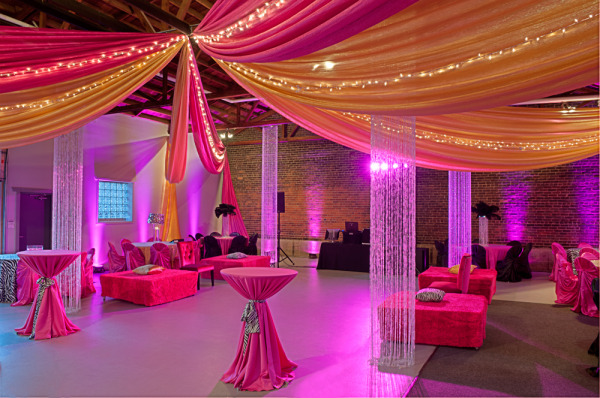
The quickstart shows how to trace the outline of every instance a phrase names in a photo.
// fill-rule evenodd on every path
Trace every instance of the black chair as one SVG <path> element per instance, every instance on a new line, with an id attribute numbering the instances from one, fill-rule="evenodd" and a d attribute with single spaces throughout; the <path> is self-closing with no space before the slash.
<path id="1" fill-rule="evenodd" d="M 487 268 L 486 257 L 486 251 L 484 247 L 480 245 L 476 244 L 473 244 L 471 248 L 472 248 L 472 264 L 474 264 L 479 268 Z"/>
<path id="2" fill-rule="evenodd" d="M 191 241 L 196 241 L 197 239 L 193 236 L 191 234 L 187 235 L 193 240 Z"/>
<path id="3" fill-rule="evenodd" d="M 520 242 L 516 240 L 513 240 L 509 242 L 508 241 L 507 246 L 517 246 L 517 245 L 522 247 L 522 246 L 521 242 Z"/>
<path id="4" fill-rule="evenodd" d="M 528 257 L 532 249 L 532 243 L 528 243 L 524 248 L 518 258 L 518 267 L 517 271 L 521 278 L 526 279 L 531 279 L 532 275 Z"/>
<path id="5" fill-rule="evenodd" d="M 211 236 L 207 236 L 205 237 L 204 238 L 204 245 L 205 249 L 204 258 L 206 258 L 218 256 L 222 255 L 222 251 L 220 246 L 218 242 L 215 237 Z"/>
<path id="6" fill-rule="evenodd" d="M 236 236 L 241 236 L 241 234 L 237 232 L 232 232 L 231 231 L 230 236 L 238 237 Z"/>
<path id="7" fill-rule="evenodd" d="M 448 250 L 447 245 L 441 242 L 436 240 L 434 243 L 437 253 L 437 266 L 440 267 L 447 267 L 448 265 Z"/>
<path id="8" fill-rule="evenodd" d="M 222 235 L 220 233 L 216 232 L 212 232 L 210 235 L 210 236 L 217 237 L 221 237 Z"/>
<path id="9" fill-rule="evenodd" d="M 249 238 L 248 246 L 246 248 L 244 252 L 245 254 L 250 255 L 257 255 L 258 253 L 257 248 L 257 244 L 258 234 L 255 234 Z"/>
<path id="10" fill-rule="evenodd" d="M 518 258 L 522 251 L 521 245 L 519 244 L 511 247 L 503 260 L 497 262 L 496 268 L 497 274 L 497 280 L 507 282 L 518 282 L 522 279 L 518 272 Z"/>
<path id="11" fill-rule="evenodd" d="M 480 243 L 478 238 L 474 239 L 472 241 L 473 244 L 478 244 Z"/>
<path id="12" fill-rule="evenodd" d="M 203 239 L 203 235 L 200 233 L 196 233 L 195 236 L 195 240 L 197 240 L 197 241 L 201 239 L 202 237 Z"/>
<path id="13" fill-rule="evenodd" d="M 247 241 L 246 237 L 242 236 L 235 236 L 232 241 L 232 243 L 229 249 L 229 254 L 238 252 L 243 253 L 246 249 L 247 245 Z"/>

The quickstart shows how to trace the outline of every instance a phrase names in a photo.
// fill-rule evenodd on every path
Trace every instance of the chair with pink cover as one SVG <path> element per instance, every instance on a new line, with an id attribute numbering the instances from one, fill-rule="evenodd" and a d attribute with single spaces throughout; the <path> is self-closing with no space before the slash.
<path id="1" fill-rule="evenodd" d="M 558 264 L 557 271 L 557 276 L 555 290 L 557 298 L 554 303 L 561 304 L 566 304 L 571 305 L 575 304 L 579 293 L 579 280 L 578 276 L 574 275 L 573 272 L 572 264 L 567 261 L 565 257 L 558 254 L 556 255 Z"/>
<path id="2" fill-rule="evenodd" d="M 142 266 L 146 264 L 145 257 L 141 249 L 135 246 L 131 243 L 126 242 L 122 245 L 125 255 L 126 262 L 128 270 L 133 270 L 138 267 Z"/>
<path id="3" fill-rule="evenodd" d="M 200 289 L 200 281 L 201 273 L 210 271 L 211 279 L 211 285 L 214 286 L 214 266 L 210 265 L 203 265 L 196 263 L 196 256 L 194 252 L 194 241 L 186 241 L 182 242 L 177 242 L 178 252 L 179 252 L 180 270 L 193 271 L 198 273 L 198 277 L 197 288 Z"/>
<path id="4" fill-rule="evenodd" d="M 170 253 L 169 249 L 167 245 L 163 243 L 154 243 L 150 249 L 150 263 L 161 266 L 165 268 L 171 268 Z"/>
<path id="5" fill-rule="evenodd" d="M 126 270 L 127 268 L 125 256 L 120 255 L 117 251 L 114 245 L 110 242 L 108 242 L 109 248 L 108 254 L 109 266 L 109 272 L 113 273 L 116 272 L 121 272 Z"/>
<path id="6" fill-rule="evenodd" d="M 576 247 L 581 249 L 586 248 L 591 248 L 593 247 L 589 244 L 587 243 L 583 243 L 583 242 L 581 243 Z"/>
<path id="7" fill-rule="evenodd" d="M 584 315 L 599 318 L 599 313 L 593 298 L 593 294 L 591 286 L 593 278 L 598 278 L 599 274 L 598 269 L 590 260 L 585 257 L 578 257 L 575 261 L 575 266 L 578 272 L 579 286 L 578 293 L 574 307 L 571 309 L 576 312 L 580 312 Z"/>
<path id="8" fill-rule="evenodd" d="M 125 244 L 130 244 L 132 243 L 129 239 L 123 238 L 120 242 L 121 247 L 123 251 L 123 256 L 125 256 L 126 255 Z"/>
<path id="9" fill-rule="evenodd" d="M 464 254 L 461 259 L 459 268 L 458 277 L 456 282 L 437 281 L 432 283 L 427 287 L 442 290 L 447 293 L 461 293 L 466 294 L 468 291 L 471 270 L 472 258 L 470 254 Z"/>
<path id="10" fill-rule="evenodd" d="M 16 277 L 17 289 L 16 293 L 17 301 L 11 304 L 11 306 L 20 306 L 29 304 L 33 302 L 38 289 L 37 280 L 39 279 L 39 275 L 29 268 L 25 264 L 22 260 L 18 260 Z"/>
<path id="11" fill-rule="evenodd" d="M 556 261 L 558 261 L 556 256 L 559 254 L 566 260 L 567 258 L 567 254 L 565 249 L 559 243 L 553 242 L 551 248 L 552 246 L 552 252 L 554 260 L 554 262 L 551 274 L 549 278 L 549 279 L 553 281 L 557 281 L 558 267 L 560 264 Z"/>
<path id="12" fill-rule="evenodd" d="M 585 247 L 581 249 L 579 254 L 580 256 L 588 258 L 590 260 L 596 260 L 600 259 L 600 255 L 598 251 L 590 247 Z"/>
<path id="13" fill-rule="evenodd" d="M 91 294 L 96 292 L 93 282 L 93 260 L 95 253 L 95 248 L 91 248 L 88 252 L 84 252 L 85 254 L 85 261 L 82 257 L 81 274 L 81 297 L 86 297 Z"/>

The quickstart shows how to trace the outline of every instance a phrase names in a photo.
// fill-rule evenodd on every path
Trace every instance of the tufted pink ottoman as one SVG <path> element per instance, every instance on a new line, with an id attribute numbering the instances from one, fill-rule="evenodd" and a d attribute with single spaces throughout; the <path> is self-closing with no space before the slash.
<path id="1" fill-rule="evenodd" d="M 487 308 L 487 301 L 485 297 L 480 295 L 446 293 L 442 302 L 422 302 L 415 299 L 415 343 L 420 344 L 439 345 L 461 347 L 472 347 L 479 348 L 484 343 Z M 380 331 L 382 340 L 399 340 L 399 328 L 395 331 L 386 331 L 381 324 L 384 317 L 391 316 L 392 320 L 399 319 L 399 309 L 403 293 L 398 293 L 387 298 L 378 308 L 378 317 L 380 321 Z"/>
<path id="2" fill-rule="evenodd" d="M 484 269 L 476 269 L 470 274 L 468 294 L 472 294 L 485 296 L 488 301 L 488 304 L 491 304 L 493 296 L 496 291 L 496 280 L 497 274 L 496 270 Z M 419 274 L 418 281 L 419 289 L 425 288 L 435 281 L 454 282 L 456 283 L 458 275 L 449 272 L 449 268 L 445 267 L 431 267 Z"/>
<path id="3" fill-rule="evenodd" d="M 178 270 L 165 269 L 162 273 L 151 275 L 140 275 L 136 274 L 132 271 L 127 271 L 100 275 L 101 288 L 103 297 L 110 297 L 127 301 L 147 306 L 151 306 L 165 303 L 194 295 L 197 290 L 197 273 L 193 272 Z"/>

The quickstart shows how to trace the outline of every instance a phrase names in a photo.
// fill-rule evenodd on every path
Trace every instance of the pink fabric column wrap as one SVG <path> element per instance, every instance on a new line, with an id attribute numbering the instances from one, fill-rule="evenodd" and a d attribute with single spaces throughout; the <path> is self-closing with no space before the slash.
<path id="1" fill-rule="evenodd" d="M 75 260 L 81 254 L 80 252 L 65 250 L 42 250 L 40 251 L 26 251 L 17 253 L 23 262 L 42 277 L 51 278 L 54 283 L 46 289 L 41 299 L 37 321 L 35 325 L 35 340 L 48 339 L 53 337 L 64 336 L 81 330 L 71 322 L 66 316 L 63 303 L 55 277 Z M 36 296 L 27 319 L 24 327 L 16 330 L 17 334 L 22 335 L 31 335 L 34 329 L 34 321 L 37 303 L 40 297 Z"/>
<path id="2" fill-rule="evenodd" d="M 259 391 L 271 390 L 279 388 L 294 378 L 293 370 L 298 366 L 287 358 L 278 337 L 268 304 L 264 302 L 253 302 L 256 311 L 260 331 L 256 333 L 249 333 L 247 347 L 244 351 L 244 333 L 246 326 L 246 321 L 243 325 L 235 360 L 220 380 L 226 383 L 231 383 L 240 390 Z M 278 292 L 297 275 L 297 271 L 277 268 L 264 268 L 232 268 L 223 270 L 221 274 L 228 283 L 239 293 L 248 300 L 265 300 Z"/>

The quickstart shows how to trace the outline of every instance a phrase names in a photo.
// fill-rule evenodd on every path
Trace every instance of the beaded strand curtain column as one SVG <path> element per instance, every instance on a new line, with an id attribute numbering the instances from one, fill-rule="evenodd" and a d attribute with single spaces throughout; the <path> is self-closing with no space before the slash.
<path id="1" fill-rule="evenodd" d="M 53 201 L 52 206 L 52 249 L 81 251 L 82 205 L 83 157 L 83 146 L 82 133 L 79 129 L 54 139 Z M 72 313 L 78 311 L 81 305 L 81 256 L 57 276 L 58 285 L 61 292 L 66 313 Z"/>
<path id="2" fill-rule="evenodd" d="M 460 263 L 463 254 L 467 253 L 471 254 L 471 172 L 466 172 L 448 171 L 448 266 L 453 266 Z"/>
<path id="3" fill-rule="evenodd" d="M 478 217 L 479 225 L 479 243 L 480 245 L 484 245 L 488 244 L 488 221 L 487 217 Z"/>
<path id="4" fill-rule="evenodd" d="M 265 126 L 262 130 L 262 195 L 261 218 L 261 255 L 271 257 L 270 263 L 272 267 L 277 265 L 277 184 L 278 170 L 277 166 L 278 160 L 278 126 Z"/>
<path id="5" fill-rule="evenodd" d="M 377 365 L 381 371 L 383 367 L 397 368 L 412 365 L 414 361 L 415 339 L 415 200 L 415 117 L 383 116 L 376 115 L 371 117 L 371 204 L 370 217 L 371 221 L 370 276 L 371 310 L 371 365 Z"/>

